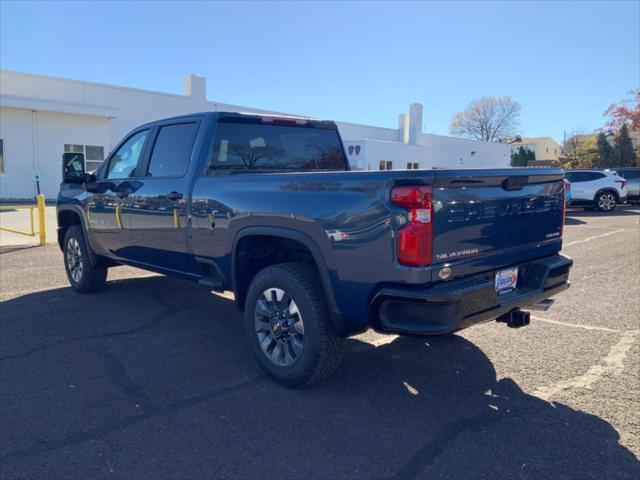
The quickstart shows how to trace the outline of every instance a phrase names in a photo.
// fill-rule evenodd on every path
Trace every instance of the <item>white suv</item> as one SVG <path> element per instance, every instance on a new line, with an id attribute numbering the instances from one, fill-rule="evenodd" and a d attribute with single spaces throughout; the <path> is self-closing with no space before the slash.
<path id="1" fill-rule="evenodd" d="M 615 173 L 610 171 L 588 170 L 570 170 L 565 172 L 565 177 L 571 184 L 571 206 L 583 206 L 587 208 L 594 207 L 602 211 L 610 211 L 614 209 L 616 205 L 625 201 L 627 196 L 626 180 Z"/>

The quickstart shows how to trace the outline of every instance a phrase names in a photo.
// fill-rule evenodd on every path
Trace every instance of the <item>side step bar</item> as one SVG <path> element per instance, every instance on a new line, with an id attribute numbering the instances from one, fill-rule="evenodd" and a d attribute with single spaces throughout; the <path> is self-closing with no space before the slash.
<path id="1" fill-rule="evenodd" d="M 224 276 L 214 261 L 210 259 L 199 257 L 195 257 L 195 259 L 204 274 L 198 281 L 199 284 L 215 291 L 223 292 L 225 288 Z"/>
<path id="2" fill-rule="evenodd" d="M 198 284 L 206 287 L 212 290 L 217 291 L 224 291 L 224 287 L 222 283 L 219 278 L 211 276 L 206 276 L 199 279 Z"/>

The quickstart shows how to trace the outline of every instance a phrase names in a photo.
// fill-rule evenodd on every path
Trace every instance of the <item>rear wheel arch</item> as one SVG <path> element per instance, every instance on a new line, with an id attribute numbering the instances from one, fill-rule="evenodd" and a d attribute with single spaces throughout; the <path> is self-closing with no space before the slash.
<path id="1" fill-rule="evenodd" d="M 620 198 L 617 191 L 614 189 L 608 188 L 604 188 L 599 190 L 596 194 L 594 198 L 593 204 L 596 209 L 603 212 L 608 212 L 613 211 L 618 204 L 620 204 Z"/>
<path id="2" fill-rule="evenodd" d="M 236 298 L 236 306 L 243 311 L 248 288 L 252 280 L 259 271 L 271 265 L 281 263 L 301 261 L 311 264 L 317 270 L 331 314 L 337 321 L 342 318 L 336 304 L 333 287 L 325 259 L 319 247 L 308 235 L 296 230 L 279 227 L 247 227 L 239 232 L 234 239 L 232 251 L 232 283 Z M 337 323 L 333 326 L 339 331 L 342 327 Z M 251 255 L 259 255 L 257 259 L 251 259 Z M 248 266 L 242 263 L 248 261 Z"/>
<path id="3" fill-rule="evenodd" d="M 261 270 L 252 281 L 247 298 L 247 308 L 244 313 L 246 334 L 256 358 L 268 375 L 280 383 L 292 387 L 304 386 L 312 384 L 330 375 L 340 363 L 342 348 L 341 338 L 336 335 L 330 323 L 331 317 L 316 268 L 307 264 L 292 262 L 268 266 Z"/>
<path id="4" fill-rule="evenodd" d="M 608 192 L 612 193 L 615 197 L 616 198 L 616 202 L 619 203 L 620 202 L 620 198 L 619 194 L 616 189 L 610 187 L 606 187 L 598 190 L 595 195 L 593 200 L 595 205 L 599 196 L 603 193 Z"/>

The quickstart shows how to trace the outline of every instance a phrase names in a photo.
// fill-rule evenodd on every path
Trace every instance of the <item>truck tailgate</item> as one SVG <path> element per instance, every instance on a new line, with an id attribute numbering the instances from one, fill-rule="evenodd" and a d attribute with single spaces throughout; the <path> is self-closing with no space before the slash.
<path id="1" fill-rule="evenodd" d="M 513 257 L 521 261 L 541 255 L 537 248 L 543 245 L 555 243 L 559 251 L 563 222 L 564 196 L 563 171 L 558 169 L 523 168 L 515 169 L 460 171 L 436 171 L 433 187 L 434 214 L 433 264 L 452 264 L 479 256 L 488 259 L 491 254 L 519 253 Z M 511 256 L 500 255 L 504 260 Z"/>

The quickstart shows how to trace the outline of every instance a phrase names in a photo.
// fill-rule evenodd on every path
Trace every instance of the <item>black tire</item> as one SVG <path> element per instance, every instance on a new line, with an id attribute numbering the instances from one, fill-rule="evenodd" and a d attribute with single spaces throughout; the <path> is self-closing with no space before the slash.
<path id="1" fill-rule="evenodd" d="M 267 374 L 279 383 L 286 386 L 295 387 L 313 384 L 332 374 L 339 364 L 342 357 L 342 339 L 334 334 L 329 324 L 329 313 L 320 280 L 315 269 L 301 263 L 284 263 L 270 266 L 257 273 L 249 288 L 245 306 L 245 330 L 254 355 Z M 276 292 L 284 292 L 278 301 Z"/>
<path id="2" fill-rule="evenodd" d="M 605 212 L 609 212 L 614 210 L 617 204 L 618 200 L 616 194 L 610 191 L 604 191 L 599 193 L 596 197 L 594 202 L 596 208 L 600 211 Z"/>
<path id="3" fill-rule="evenodd" d="M 106 282 L 107 274 L 107 268 L 100 268 L 92 266 L 89 256 L 89 252 L 81 225 L 72 225 L 67 231 L 64 238 L 63 249 L 64 263 L 68 279 L 73 289 L 80 293 L 88 293 L 97 291 L 103 288 Z"/>

